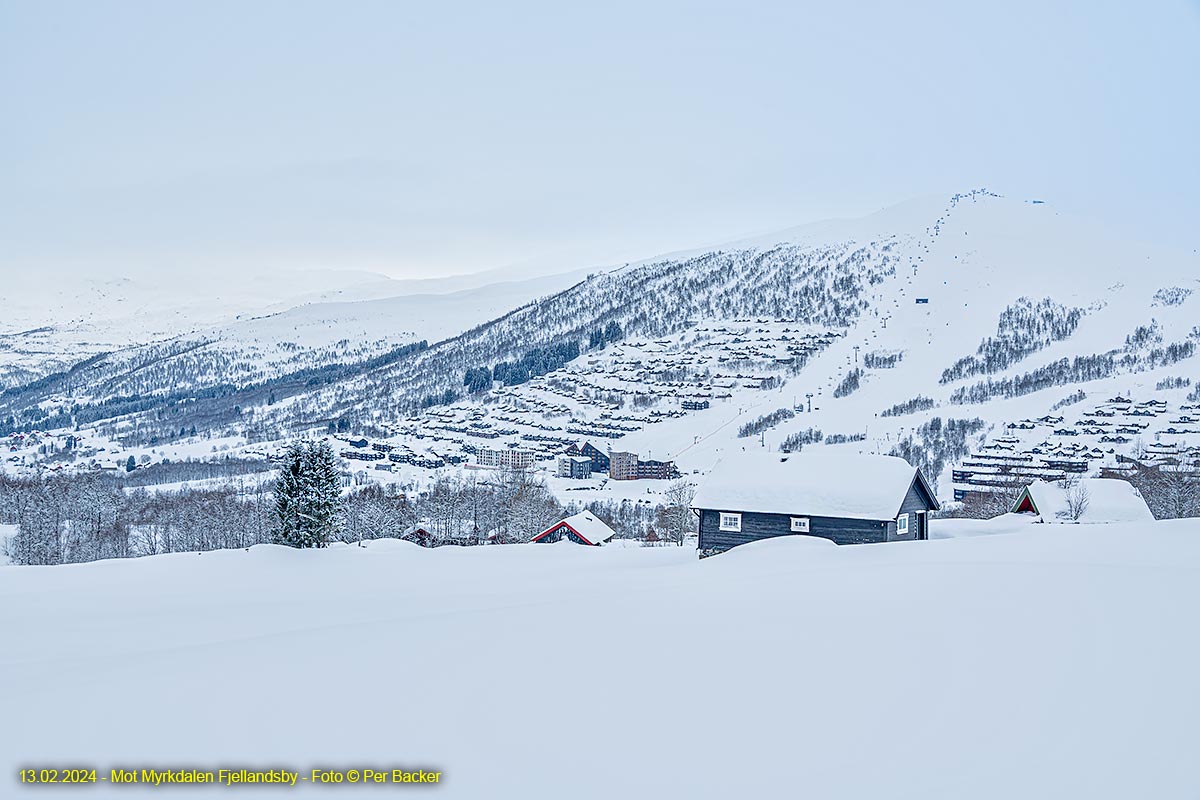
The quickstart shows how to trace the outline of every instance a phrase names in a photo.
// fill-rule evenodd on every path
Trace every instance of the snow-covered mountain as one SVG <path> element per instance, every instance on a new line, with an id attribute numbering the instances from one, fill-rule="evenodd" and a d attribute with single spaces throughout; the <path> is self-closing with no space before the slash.
<path id="1" fill-rule="evenodd" d="M 906 445 L 906 455 L 946 473 L 982 440 L 1013 439 L 1008 449 L 1026 452 L 1037 446 L 1098 449 L 1109 462 L 1135 438 L 1189 444 L 1187 421 L 1167 435 L 1168 418 L 1186 420 L 1200 373 L 1194 292 L 1200 287 L 1200 259 L 1120 241 L 1058 213 L 1051 204 L 979 191 L 917 200 L 856 220 L 827 221 L 721 247 L 666 256 L 616 268 L 436 295 L 313 304 L 95 358 L 52 378 L 9 387 L 0 398 L 0 419 L 12 414 L 11 428 L 79 426 L 97 441 L 116 441 L 120 450 L 154 447 L 159 457 L 194 455 L 198 441 L 215 435 L 234 450 L 328 429 L 375 437 L 416 453 L 435 447 L 428 464 L 468 457 L 480 447 L 520 446 L 547 460 L 571 438 L 597 437 L 620 449 L 676 460 L 683 471 L 706 470 L 729 448 L 794 446 L 823 439 L 881 452 Z M 1161 399 L 1158 424 L 1119 443 L 1115 426 L 1084 428 L 1054 444 L 1056 422 L 1035 422 L 1071 399 L 1084 411 L 1122 394 L 1132 403 Z M 682 409 L 687 398 L 709 401 L 707 409 Z M 961 421 L 948 442 L 943 419 Z"/>
<path id="2" fill-rule="evenodd" d="M 191 354 L 187 369 L 171 368 L 189 386 L 197 388 L 232 381 L 260 380 L 282 372 L 337 361 L 353 361 L 411 341 L 443 339 L 541 295 L 571 285 L 587 273 L 572 272 L 507 281 L 493 272 L 439 279 L 399 280 L 364 272 L 307 270 L 239 276 L 214 275 L 212 284 L 196 286 L 167 277 L 151 278 L 75 279 L 52 285 L 30 275 L 15 275 L 5 283 L 5 314 L 0 319 L 0 389 L 17 387 L 70 368 L 87 357 L 109 357 L 116 375 L 128 364 L 145 365 L 183 351 Z M 151 370 L 136 388 L 119 385 L 98 389 L 98 396 L 161 390 Z M 235 361 L 240 372 L 228 372 Z"/>

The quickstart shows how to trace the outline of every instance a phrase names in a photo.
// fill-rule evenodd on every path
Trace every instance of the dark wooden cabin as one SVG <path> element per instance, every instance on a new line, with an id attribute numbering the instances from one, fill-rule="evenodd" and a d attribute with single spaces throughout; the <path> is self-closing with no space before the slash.
<path id="1" fill-rule="evenodd" d="M 940 507 L 923 474 L 902 459 L 889 456 L 839 454 L 831 449 L 817 448 L 815 452 L 789 455 L 761 453 L 739 454 L 722 460 L 699 490 L 692 504 L 699 517 L 699 550 L 702 557 L 724 552 L 738 545 L 769 538 L 796 535 L 821 537 L 842 545 L 928 539 L 928 514 Z"/>

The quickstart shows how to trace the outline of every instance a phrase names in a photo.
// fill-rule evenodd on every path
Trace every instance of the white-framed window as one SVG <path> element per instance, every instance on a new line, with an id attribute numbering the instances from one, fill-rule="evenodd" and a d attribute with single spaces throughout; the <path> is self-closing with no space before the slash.
<path id="1" fill-rule="evenodd" d="M 809 518 L 801 517 L 791 517 L 791 531 L 795 533 L 810 533 L 810 522 Z"/>
<path id="2" fill-rule="evenodd" d="M 730 512 L 720 512 L 720 518 L 719 529 L 723 531 L 741 532 L 741 514 Z"/>
<path id="3" fill-rule="evenodd" d="M 897 526 L 896 531 L 898 536 L 907 535 L 909 526 L 909 515 L 906 513 L 899 515 L 897 519 Z"/>

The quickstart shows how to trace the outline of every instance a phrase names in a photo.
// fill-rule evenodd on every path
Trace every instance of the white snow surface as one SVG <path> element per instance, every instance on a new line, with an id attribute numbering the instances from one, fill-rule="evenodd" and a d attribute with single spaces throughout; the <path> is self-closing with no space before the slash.
<path id="1" fill-rule="evenodd" d="M 501 546 L 428 550 L 389 540 L 308 552 L 270 546 L 49 568 L 0 567 L 0 772 L 9 783 L 22 764 L 254 766 L 426 766 L 445 772 L 437 797 L 458 798 L 1038 798 L 1194 798 L 1199 781 L 1200 646 L 1191 634 L 1200 602 L 1200 520 L 1081 527 L 1033 525 L 993 536 L 845 547 L 789 536 L 700 561 L 687 549 Z M 298 790 L 248 789 L 255 796 L 353 796 L 388 793 L 387 787 L 320 790 L 302 784 Z M 103 783 L 85 792 L 94 799 L 127 795 Z M 156 796 L 197 797 L 196 788 L 155 791 Z M 76 790 L 47 788 L 39 797 L 78 797 Z"/>
<path id="2" fill-rule="evenodd" d="M 916 469 L 899 457 L 840 452 L 835 448 L 820 448 L 813 451 L 788 454 L 753 451 L 729 454 L 720 461 L 701 485 L 691 505 L 695 508 L 735 511 L 839 517 L 872 520 L 889 520 L 895 518 L 916 474 Z"/>
<path id="3" fill-rule="evenodd" d="M 1042 520 L 1046 522 L 1111 523 L 1116 522 L 1145 522 L 1153 520 L 1153 514 L 1136 488 L 1127 481 L 1115 479 L 1085 478 L 1079 480 L 1079 486 L 1086 491 L 1087 503 L 1078 519 L 1072 520 L 1068 501 L 1067 488 L 1058 484 L 1035 480 L 1028 488 L 1030 494 Z"/>

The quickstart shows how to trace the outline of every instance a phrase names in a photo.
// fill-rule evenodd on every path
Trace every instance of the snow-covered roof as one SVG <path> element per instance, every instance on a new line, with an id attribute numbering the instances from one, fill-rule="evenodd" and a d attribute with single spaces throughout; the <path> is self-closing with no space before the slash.
<path id="1" fill-rule="evenodd" d="M 916 469 L 899 457 L 840 453 L 824 448 L 816 448 L 811 452 L 788 454 L 757 452 L 730 455 L 720 461 L 698 491 L 692 505 L 701 509 L 822 516 L 889 521 L 896 516 L 917 473 Z"/>
<path id="2" fill-rule="evenodd" d="M 1108 523 L 1117 522 L 1153 522 L 1153 514 L 1136 488 L 1127 481 L 1117 479 L 1083 478 L 1077 481 L 1078 490 L 1060 484 L 1035 481 L 1019 496 L 1013 507 L 1014 512 L 1021 506 L 1026 495 L 1030 497 L 1038 515 L 1046 522 Z M 1076 520 L 1071 508 L 1070 492 L 1081 492 L 1086 496 L 1086 504 Z"/>
<path id="3" fill-rule="evenodd" d="M 590 512 L 585 511 L 569 517 L 549 527 L 538 536 L 534 540 L 563 524 L 570 526 L 577 534 L 592 544 L 598 544 L 608 540 L 614 536 L 615 532 L 605 523 Z"/>

